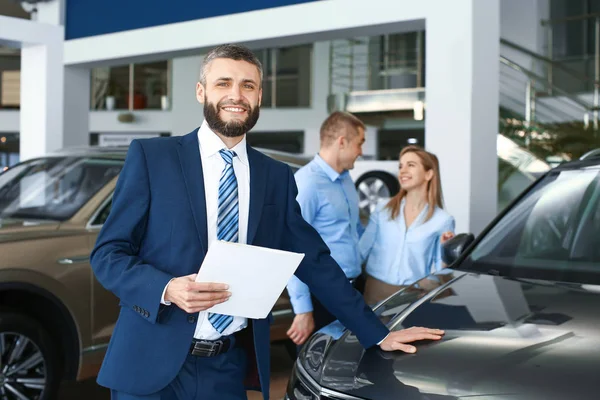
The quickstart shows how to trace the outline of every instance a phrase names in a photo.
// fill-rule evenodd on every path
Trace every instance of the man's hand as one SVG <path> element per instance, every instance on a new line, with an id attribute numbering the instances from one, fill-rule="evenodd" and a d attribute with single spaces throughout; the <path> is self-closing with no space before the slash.
<path id="1" fill-rule="evenodd" d="M 404 330 L 391 332 L 380 345 L 380 348 L 385 351 L 393 351 L 398 350 L 410 353 L 416 353 L 416 347 L 407 344 L 405 344 L 421 340 L 440 340 L 444 334 L 444 330 L 433 329 L 418 327 L 412 327 Z"/>
<path id="2" fill-rule="evenodd" d="M 453 232 L 451 231 L 446 231 L 448 232 L 444 232 L 441 236 L 441 240 L 440 238 L 441 244 L 443 244 L 447 241 L 451 239 L 455 236 Z"/>
<path id="3" fill-rule="evenodd" d="M 288 337 L 297 345 L 303 344 L 314 330 L 315 326 L 312 312 L 309 312 L 296 315 L 290 328 L 287 332 Z"/>
<path id="4" fill-rule="evenodd" d="M 195 282 L 196 274 L 195 274 L 172 279 L 167 287 L 164 297 L 165 301 L 172 302 L 187 313 L 194 313 L 206 310 L 217 304 L 227 301 L 231 295 L 227 290 L 229 286 L 219 283 L 203 283 Z"/>

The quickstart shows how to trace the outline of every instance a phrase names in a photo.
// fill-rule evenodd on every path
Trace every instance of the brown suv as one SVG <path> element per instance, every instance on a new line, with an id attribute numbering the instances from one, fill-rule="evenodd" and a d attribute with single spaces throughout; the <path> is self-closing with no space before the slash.
<path id="1" fill-rule="evenodd" d="M 40 399 L 51 399 L 62 379 L 83 379 L 95 376 L 101 363 L 119 312 L 118 299 L 96 281 L 89 263 L 89 255 L 95 243 L 96 237 L 110 211 L 113 191 L 126 154 L 126 148 L 87 148 L 64 150 L 48 156 L 23 162 L 0 174 L 0 397 Z M 286 332 L 294 316 L 285 290 L 274 309 L 274 323 L 271 330 L 272 341 L 287 340 Z M 285 162 L 295 170 L 306 163 L 307 159 L 289 154 L 263 150 L 265 154 Z"/>

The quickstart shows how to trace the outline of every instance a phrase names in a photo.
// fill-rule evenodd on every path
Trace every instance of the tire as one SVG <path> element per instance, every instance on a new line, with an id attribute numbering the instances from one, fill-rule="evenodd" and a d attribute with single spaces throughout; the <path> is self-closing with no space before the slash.
<path id="1" fill-rule="evenodd" d="M 0 356 L 2 360 L 2 370 L 0 370 L 0 399 L 19 399 L 13 391 L 18 391 L 29 399 L 44 400 L 52 400 L 56 399 L 61 379 L 61 360 L 57 352 L 56 347 L 47 331 L 37 321 L 26 315 L 11 311 L 10 312 L 2 311 L 0 315 Z M 14 367 L 17 371 L 11 371 Z"/>
<path id="2" fill-rule="evenodd" d="M 361 219 L 368 219 L 369 215 L 373 212 L 380 199 L 389 198 L 397 194 L 400 188 L 397 178 L 386 172 L 380 171 L 373 171 L 364 174 L 358 178 L 355 184 L 359 198 L 359 204 Z"/>

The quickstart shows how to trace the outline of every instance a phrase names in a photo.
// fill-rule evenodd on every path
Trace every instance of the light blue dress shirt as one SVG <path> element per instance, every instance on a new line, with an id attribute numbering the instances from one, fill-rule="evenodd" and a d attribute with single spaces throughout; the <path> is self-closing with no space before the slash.
<path id="1" fill-rule="evenodd" d="M 358 248 L 359 239 L 364 229 L 360 222 L 359 216 L 358 195 L 351 177 L 347 170 L 339 174 L 317 154 L 312 161 L 297 171 L 295 177 L 298 188 L 297 200 L 301 208 L 301 212 L 305 220 L 315 228 L 331 251 L 332 258 L 337 262 L 349 279 L 357 278 L 361 272 L 361 260 Z M 313 308 L 309 288 L 301 281 L 297 277 L 293 276 L 287 287 L 293 309 L 296 314 L 311 312 Z"/>
<path id="2" fill-rule="evenodd" d="M 380 202 L 375 212 L 371 214 L 369 223 L 360 241 L 360 252 L 363 260 L 367 260 L 366 273 L 375 278 L 391 285 L 409 285 L 433 272 L 442 271 L 441 246 L 441 235 L 448 230 L 454 232 L 455 226 L 455 219 L 443 210 L 437 207 L 429 221 L 423 222 L 428 212 L 427 205 L 407 230 L 404 215 L 405 198 L 403 199 L 398 217 L 392 221 L 390 217 L 390 210 L 385 207 L 388 200 Z"/>

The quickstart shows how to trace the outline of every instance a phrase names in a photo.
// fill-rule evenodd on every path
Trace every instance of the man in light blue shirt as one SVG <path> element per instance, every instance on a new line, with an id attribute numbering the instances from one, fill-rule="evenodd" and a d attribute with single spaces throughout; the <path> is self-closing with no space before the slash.
<path id="1" fill-rule="evenodd" d="M 362 145 L 365 140 L 365 126 L 359 119 L 348 113 L 334 112 L 323 122 L 320 132 L 321 150 L 310 163 L 298 170 L 295 176 L 298 189 L 297 199 L 304 219 L 315 228 L 329 248 L 332 256 L 344 272 L 348 279 L 355 284 L 361 273 L 361 259 L 358 245 L 363 229 L 359 217 L 358 195 L 348 170 L 352 169 L 357 158 L 362 155 Z M 307 286 L 295 276 L 290 280 L 287 288 L 294 312 L 296 315 L 287 335 L 298 345 L 303 344 L 314 330 L 317 330 L 335 320 L 335 319 L 310 292 Z"/>

